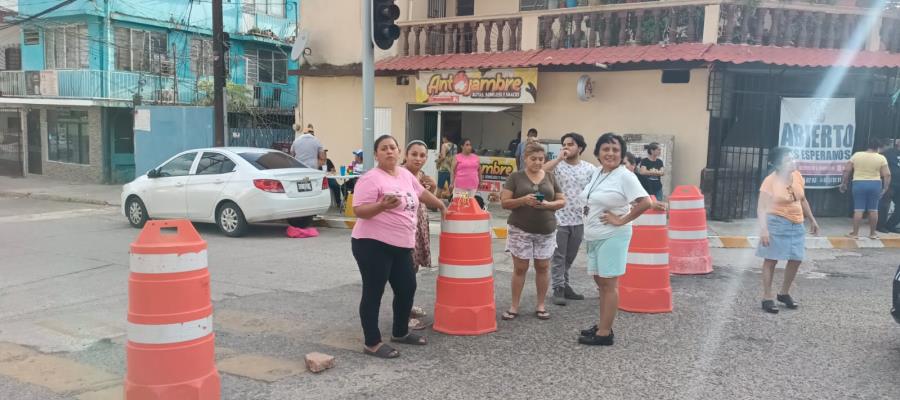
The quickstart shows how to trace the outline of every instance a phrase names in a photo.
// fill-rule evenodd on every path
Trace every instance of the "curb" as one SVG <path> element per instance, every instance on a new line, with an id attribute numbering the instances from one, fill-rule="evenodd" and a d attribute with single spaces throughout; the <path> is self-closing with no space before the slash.
<path id="1" fill-rule="evenodd" d="M 851 249 L 874 248 L 900 248 L 900 236 L 875 240 L 862 237 L 856 240 L 844 237 L 806 237 L 805 244 L 806 249 Z M 757 248 L 759 241 L 759 236 L 708 236 L 709 248 Z M 356 222 L 356 218 L 346 217 L 321 217 L 316 220 L 315 226 L 342 229 L 352 229 Z M 506 239 L 508 231 L 506 227 L 494 227 L 492 231 L 492 239 Z M 440 222 L 430 222 L 430 230 L 432 237 L 440 234 Z"/>
<path id="2" fill-rule="evenodd" d="M 121 204 L 107 202 L 107 201 L 60 195 L 55 195 L 42 193 L 18 192 L 0 191 L 0 197 L 15 198 L 27 198 L 39 200 L 43 200 L 96 205 L 121 207 Z"/>

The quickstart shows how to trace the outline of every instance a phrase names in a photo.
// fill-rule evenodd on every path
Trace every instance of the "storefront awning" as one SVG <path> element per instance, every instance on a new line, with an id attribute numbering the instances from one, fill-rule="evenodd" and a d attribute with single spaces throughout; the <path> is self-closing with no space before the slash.
<path id="1" fill-rule="evenodd" d="M 510 106 L 499 106 L 477 105 L 436 105 L 434 106 L 429 106 L 412 110 L 422 112 L 428 111 L 435 112 L 489 112 L 491 113 L 504 111 L 510 109 Z"/>

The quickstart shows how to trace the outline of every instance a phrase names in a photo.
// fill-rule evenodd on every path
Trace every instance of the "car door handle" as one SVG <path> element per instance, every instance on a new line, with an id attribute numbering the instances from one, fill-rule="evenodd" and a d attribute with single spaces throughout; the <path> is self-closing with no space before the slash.
<path id="1" fill-rule="evenodd" d="M 177 187 L 183 187 L 184 185 L 184 183 L 179 182 L 174 185 Z"/>
<path id="2" fill-rule="evenodd" d="M 215 184 L 223 184 L 224 182 L 224 180 L 218 179 L 213 182 Z"/>

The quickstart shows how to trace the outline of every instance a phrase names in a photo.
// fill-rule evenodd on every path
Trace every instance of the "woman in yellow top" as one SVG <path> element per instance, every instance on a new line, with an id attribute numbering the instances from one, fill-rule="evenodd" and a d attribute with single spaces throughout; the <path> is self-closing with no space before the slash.
<path id="1" fill-rule="evenodd" d="M 776 147 L 769 152 L 769 163 L 775 170 L 766 177 L 761 185 L 757 210 L 760 227 L 760 240 L 756 256 L 763 258 L 762 278 L 763 292 L 762 309 L 770 313 L 779 313 L 772 294 L 774 270 L 777 262 L 782 260 L 787 262 L 781 289 L 776 299 L 790 309 L 795 309 L 800 305 L 793 300 L 789 293 L 790 288 L 805 254 L 805 240 L 804 217 L 810 221 L 810 233 L 817 234 L 819 227 L 805 196 L 803 176 L 796 170 L 794 160 L 789 149 L 785 147 Z"/>
<path id="2" fill-rule="evenodd" d="M 852 191 L 854 207 L 853 222 L 853 230 L 846 236 L 857 239 L 861 220 L 864 212 L 869 211 L 870 239 L 879 239 L 876 232 L 878 217 L 878 207 L 879 201 L 887 191 L 890 186 L 891 176 L 886 158 L 878 152 L 882 142 L 874 137 L 869 143 L 867 150 L 855 153 L 846 165 L 840 189 L 841 193 L 846 192 L 851 173 L 853 182 Z"/>

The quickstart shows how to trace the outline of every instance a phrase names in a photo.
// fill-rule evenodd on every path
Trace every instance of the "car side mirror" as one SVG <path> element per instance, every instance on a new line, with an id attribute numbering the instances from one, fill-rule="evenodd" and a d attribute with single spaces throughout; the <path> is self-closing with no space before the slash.
<path id="1" fill-rule="evenodd" d="M 153 178 L 157 178 L 161 175 L 160 174 L 158 169 L 152 169 L 147 173 L 147 177 L 152 179 Z"/>

